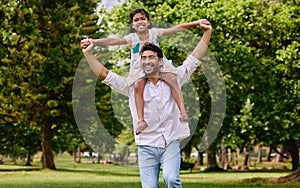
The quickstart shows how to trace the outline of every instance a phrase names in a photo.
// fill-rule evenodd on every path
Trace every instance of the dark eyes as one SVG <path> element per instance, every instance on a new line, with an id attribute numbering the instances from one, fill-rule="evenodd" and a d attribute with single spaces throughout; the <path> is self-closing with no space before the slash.
<path id="1" fill-rule="evenodd" d="M 147 19 L 144 17 L 136 19 L 135 19 L 132 21 L 137 22 L 140 20 L 144 21 L 145 20 Z"/>
<path id="2" fill-rule="evenodd" d="M 156 60 L 156 57 L 154 56 L 149 56 L 148 58 L 150 62 L 152 62 Z M 147 59 L 147 57 L 142 57 L 142 61 L 145 62 Z"/>

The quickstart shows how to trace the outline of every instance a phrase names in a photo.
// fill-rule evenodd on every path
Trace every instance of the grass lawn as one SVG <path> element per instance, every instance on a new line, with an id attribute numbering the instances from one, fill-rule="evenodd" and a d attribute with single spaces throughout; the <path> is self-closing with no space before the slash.
<path id="1" fill-rule="evenodd" d="M 111 164 L 93 164 L 85 158 L 82 163 L 74 163 L 72 157 L 68 155 L 63 155 L 55 158 L 56 167 L 56 171 L 40 169 L 40 165 L 37 161 L 32 167 L 26 167 L 18 165 L 0 165 L 0 187 L 7 188 L 14 187 L 18 188 L 37 187 L 53 187 L 70 188 L 76 187 L 87 188 L 91 187 L 110 188 L 136 188 L 141 187 L 140 182 L 138 168 L 137 166 L 122 166 Z M 284 188 L 293 187 L 300 187 L 300 182 L 288 184 L 271 184 L 250 182 L 244 180 L 255 177 L 259 177 L 263 178 L 268 177 L 273 177 L 273 178 L 287 175 L 290 172 L 208 172 L 194 171 L 191 173 L 188 171 L 181 171 L 181 177 L 184 188 L 196 188 L 237 187 L 242 188 L 251 187 L 280 187 Z M 161 187 L 164 187 L 161 178 Z"/>

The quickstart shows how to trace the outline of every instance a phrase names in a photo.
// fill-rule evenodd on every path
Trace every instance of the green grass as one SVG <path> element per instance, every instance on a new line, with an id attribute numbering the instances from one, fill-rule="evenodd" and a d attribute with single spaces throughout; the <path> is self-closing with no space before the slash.
<path id="1" fill-rule="evenodd" d="M 141 187 L 138 168 L 137 166 L 122 166 L 111 164 L 106 165 L 102 164 L 93 164 L 85 158 L 81 163 L 74 163 L 72 157 L 67 155 L 63 155 L 55 158 L 55 162 L 57 170 L 41 170 L 38 160 L 34 164 L 34 166 L 26 167 L 19 165 L 0 165 L 0 187 L 7 188 L 14 187 L 18 188 L 37 187 L 53 187 L 70 188 L 76 187 L 87 188 L 91 187 L 110 188 L 136 188 Z M 290 172 L 218 172 L 208 172 L 194 171 L 191 173 L 188 171 L 181 171 L 181 177 L 184 188 L 196 188 L 237 187 L 241 188 L 252 187 L 280 187 L 284 188 L 291 187 L 300 187 L 300 182 L 287 184 L 270 184 L 245 181 L 245 179 L 270 177 L 274 178 L 286 175 Z M 161 187 L 164 187 L 161 179 Z M 2 171 L 4 170 L 12 170 L 10 171 Z"/>

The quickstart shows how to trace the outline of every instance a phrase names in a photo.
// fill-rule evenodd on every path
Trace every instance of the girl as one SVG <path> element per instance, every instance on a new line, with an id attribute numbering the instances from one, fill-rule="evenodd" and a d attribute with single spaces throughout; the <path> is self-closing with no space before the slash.
<path id="1" fill-rule="evenodd" d="M 155 43 L 158 47 L 162 37 L 183 31 L 194 26 L 199 25 L 199 20 L 192 22 L 181 24 L 174 27 L 165 29 L 161 28 L 154 28 L 151 23 L 149 15 L 147 11 L 141 8 L 138 8 L 130 13 L 130 33 L 122 38 L 113 38 L 91 39 L 95 45 L 122 45 L 127 44 L 131 51 L 131 61 L 129 74 L 127 80 L 128 84 L 130 85 L 134 84 L 134 88 L 136 107 L 138 118 L 138 127 L 136 130 L 136 134 L 140 134 L 148 125 L 144 118 L 144 101 L 143 97 L 144 87 L 146 83 L 145 75 L 141 69 L 140 56 L 139 52 L 143 45 L 147 42 Z M 161 78 L 167 83 L 171 90 L 173 96 L 180 111 L 180 122 L 188 122 L 189 120 L 188 116 L 186 112 L 180 88 L 177 82 L 175 68 L 169 60 L 164 57 L 164 64 L 161 71 Z M 82 45 L 84 47 L 90 45 L 87 43 Z"/>

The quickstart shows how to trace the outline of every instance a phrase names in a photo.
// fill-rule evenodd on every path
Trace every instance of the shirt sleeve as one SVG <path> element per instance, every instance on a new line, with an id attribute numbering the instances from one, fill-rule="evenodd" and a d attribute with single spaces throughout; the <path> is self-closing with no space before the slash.
<path id="1" fill-rule="evenodd" d="M 182 65 L 176 68 L 177 74 L 178 80 L 179 78 L 180 85 L 182 85 L 187 82 L 190 78 L 192 74 L 196 69 L 197 67 L 201 65 L 201 61 L 196 58 L 192 55 L 189 55 L 187 59 L 186 59 Z"/>
<path id="2" fill-rule="evenodd" d="M 110 71 L 109 72 L 107 76 L 102 82 L 109 86 L 114 90 L 117 92 L 126 96 L 129 96 L 129 89 L 130 89 L 127 83 L 125 78 L 121 76 L 117 75 L 117 74 Z"/>
<path id="3" fill-rule="evenodd" d="M 129 34 L 123 37 L 126 41 L 127 43 L 127 47 L 130 49 L 134 48 L 133 47 L 133 38 L 134 38 L 132 33 Z"/>
<path id="4" fill-rule="evenodd" d="M 151 42 L 158 43 L 158 45 L 161 41 L 163 36 L 164 30 L 164 28 L 152 28 L 151 30 L 153 38 Z"/>
<path id="5" fill-rule="evenodd" d="M 165 29 L 163 28 L 156 28 L 157 35 L 160 37 L 162 37 Z"/>

